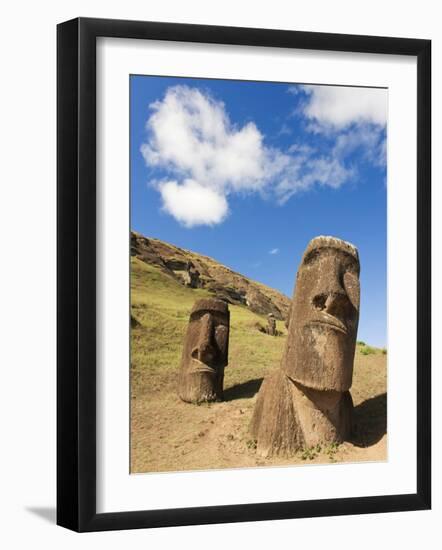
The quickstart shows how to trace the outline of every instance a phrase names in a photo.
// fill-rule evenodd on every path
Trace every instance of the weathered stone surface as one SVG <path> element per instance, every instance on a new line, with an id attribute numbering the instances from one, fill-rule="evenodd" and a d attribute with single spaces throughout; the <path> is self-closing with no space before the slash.
<path id="1" fill-rule="evenodd" d="M 194 305 L 192 309 L 184 342 L 178 382 L 178 394 L 184 402 L 194 403 L 223 400 L 223 389 L 224 369 L 228 362 L 229 324 L 230 316 L 227 304 L 220 299 L 199 299 Z"/>
<path id="2" fill-rule="evenodd" d="M 319 443 L 341 442 L 349 436 L 353 405 L 349 389 L 352 383 L 353 366 L 359 313 L 360 290 L 359 285 L 359 259 L 357 249 L 349 243 L 332 237 L 317 237 L 310 242 L 304 254 L 298 271 L 289 319 L 286 347 L 278 374 L 273 374 L 269 382 L 265 381 L 260 390 L 251 425 L 251 431 L 257 440 L 257 450 L 261 455 L 287 454 L 305 445 L 310 446 Z"/>
<path id="3" fill-rule="evenodd" d="M 304 437 L 297 413 L 292 393 L 292 384 L 280 368 L 265 378 L 259 391 L 250 426 L 250 433 L 257 441 L 257 454 L 268 457 L 275 455 L 289 456 L 304 446 Z"/>
<path id="4" fill-rule="evenodd" d="M 192 288 L 198 288 L 200 285 L 200 274 L 199 272 L 193 264 L 192 262 L 189 262 L 188 270 L 187 271 L 188 279 L 187 286 L 191 287 Z"/>
<path id="5" fill-rule="evenodd" d="M 277 332 L 276 327 L 276 320 L 273 314 L 271 312 L 269 315 L 268 313 L 267 319 L 268 323 L 267 332 L 269 335 L 276 336 Z"/>
<path id="6" fill-rule="evenodd" d="M 354 356 L 359 313 L 359 259 L 355 247 L 343 241 L 329 237 L 318 237 L 310 242 L 305 252 L 298 272 L 295 291 L 292 304 L 291 319 L 283 363 L 284 370 L 291 379 L 314 389 L 345 391 L 351 388 Z"/>
<path id="7" fill-rule="evenodd" d="M 173 271 L 187 271 L 189 267 L 189 263 L 188 260 L 184 259 L 175 258 L 171 258 L 163 259 L 164 263 L 168 269 L 172 270 Z"/>
<path id="8" fill-rule="evenodd" d="M 185 286 L 192 288 L 198 288 L 201 286 L 200 281 L 200 274 L 192 262 L 184 262 L 181 264 L 172 264 L 177 268 L 173 270 L 174 275 L 181 279 Z M 182 266 L 183 269 L 177 269 Z M 169 264 L 167 264 L 169 268 Z"/>
<path id="9" fill-rule="evenodd" d="M 131 235 L 131 255 L 151 265 L 158 267 L 181 283 L 192 288 L 204 288 L 213 294 L 216 298 L 224 300 L 231 304 L 247 306 L 253 312 L 264 315 L 272 312 L 276 319 L 282 320 L 286 318 L 290 302 L 289 298 L 279 292 L 264 285 L 251 280 L 206 256 L 182 249 L 158 239 L 148 238 L 132 230 Z"/>
<path id="10" fill-rule="evenodd" d="M 222 284 L 216 281 L 211 281 L 209 280 L 205 282 L 204 288 L 216 295 L 217 298 L 225 301 L 230 304 L 236 304 L 247 305 L 246 302 L 245 292 L 238 289 L 227 284 Z"/>

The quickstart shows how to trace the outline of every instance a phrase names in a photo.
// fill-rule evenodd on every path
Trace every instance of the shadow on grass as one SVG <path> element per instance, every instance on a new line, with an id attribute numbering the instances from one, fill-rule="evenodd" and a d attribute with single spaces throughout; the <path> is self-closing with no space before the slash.
<path id="1" fill-rule="evenodd" d="M 237 384 L 231 387 L 224 390 L 224 401 L 229 401 L 237 399 L 246 398 L 251 398 L 258 392 L 262 382 L 263 378 L 262 377 L 257 379 L 253 379 L 243 383 Z"/>
<path id="2" fill-rule="evenodd" d="M 375 397 L 366 400 L 354 408 L 353 417 L 353 433 L 350 442 L 359 447 L 369 447 L 377 443 L 383 436 L 386 432 L 387 424 L 387 394 L 383 393 Z"/>

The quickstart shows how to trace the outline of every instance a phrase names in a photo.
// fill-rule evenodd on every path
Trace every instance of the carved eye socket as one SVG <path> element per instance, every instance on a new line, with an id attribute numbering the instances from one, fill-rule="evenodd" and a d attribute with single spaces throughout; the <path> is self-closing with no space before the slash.
<path id="1" fill-rule="evenodd" d="M 348 270 L 343 277 L 343 284 L 349 299 L 355 309 L 359 310 L 360 298 L 360 284 L 358 276 L 354 273 Z"/>
<path id="2" fill-rule="evenodd" d="M 315 296 L 314 297 L 312 301 L 313 306 L 316 310 L 321 311 L 325 309 L 326 305 L 327 298 L 327 294 L 319 294 Z"/>
<path id="3" fill-rule="evenodd" d="M 223 325 L 218 325 L 215 329 L 215 339 L 220 350 L 226 349 L 228 337 L 228 330 L 227 326 Z"/>

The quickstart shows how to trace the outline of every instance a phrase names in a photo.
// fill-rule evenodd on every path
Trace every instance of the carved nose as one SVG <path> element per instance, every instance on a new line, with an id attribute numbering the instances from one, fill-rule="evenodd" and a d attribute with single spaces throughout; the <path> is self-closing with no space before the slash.
<path id="1" fill-rule="evenodd" d="M 320 311 L 324 311 L 329 314 L 334 316 L 339 317 L 343 314 L 348 302 L 347 294 L 341 283 L 340 265 L 335 258 L 328 258 L 323 261 L 322 270 L 327 273 L 327 277 L 320 278 L 317 284 L 316 291 L 312 300 L 312 304 L 315 309 Z"/>
<path id="2" fill-rule="evenodd" d="M 348 297 L 344 291 L 328 291 L 330 292 L 325 292 L 315 295 L 312 301 L 313 307 L 317 310 L 325 313 L 338 319 L 345 324 L 349 303 Z"/>
<path id="3" fill-rule="evenodd" d="M 343 318 L 345 315 L 348 302 L 347 296 L 345 292 L 339 291 L 341 292 L 331 292 L 327 297 L 325 304 L 325 311 L 329 314 L 335 317 L 339 318 Z"/>
<path id="4" fill-rule="evenodd" d="M 208 364 L 214 360 L 216 353 L 213 343 L 213 324 L 210 316 L 207 314 L 200 319 L 199 336 L 197 346 L 192 351 L 192 356 L 196 358 L 202 362 Z"/>

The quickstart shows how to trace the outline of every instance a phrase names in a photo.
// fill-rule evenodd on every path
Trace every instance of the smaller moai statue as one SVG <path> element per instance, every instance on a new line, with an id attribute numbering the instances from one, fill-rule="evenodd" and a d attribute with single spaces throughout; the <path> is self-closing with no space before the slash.
<path id="1" fill-rule="evenodd" d="M 198 288 L 200 281 L 200 273 L 192 263 L 189 267 L 188 272 L 190 280 L 189 286 L 192 288 Z"/>
<path id="2" fill-rule="evenodd" d="M 323 443 L 343 442 L 350 435 L 353 404 L 349 390 L 352 384 L 353 365 L 359 314 L 360 291 L 359 278 L 360 267 L 358 251 L 352 244 L 336 238 L 320 236 L 313 239 L 307 246 L 298 270 L 288 325 L 288 334 L 280 368 L 265 378 L 258 395 L 250 427 L 251 433 L 257 441 L 257 453 L 263 456 L 290 455 L 303 448 Z"/>
<path id="3" fill-rule="evenodd" d="M 187 331 L 185 336 L 178 380 L 178 395 L 184 402 L 195 403 L 218 401 L 223 400 L 223 390 L 224 370 L 228 363 L 228 352 L 230 315 L 227 303 L 221 300 L 213 298 L 199 299 L 194 305 L 191 311 Z"/>
<path id="4" fill-rule="evenodd" d="M 273 314 L 274 313 L 269 313 L 267 317 L 268 326 L 267 328 L 267 332 L 269 335 L 276 336 L 276 320 Z"/>

